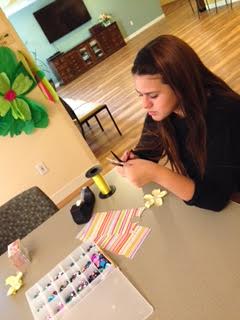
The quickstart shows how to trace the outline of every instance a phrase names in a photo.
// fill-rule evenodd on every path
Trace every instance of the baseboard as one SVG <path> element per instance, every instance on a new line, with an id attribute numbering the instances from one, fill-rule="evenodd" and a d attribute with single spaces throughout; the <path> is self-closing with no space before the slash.
<path id="1" fill-rule="evenodd" d="M 77 190 L 87 183 L 88 179 L 86 178 L 84 174 L 77 177 L 68 183 L 63 187 L 59 190 L 50 196 L 50 197 L 53 201 L 55 203 L 58 205 L 62 203 L 66 199 Z"/>
<path id="2" fill-rule="evenodd" d="M 93 180 L 87 180 L 86 183 L 85 183 L 80 186 L 65 198 L 61 201 L 57 203 L 56 204 L 59 209 L 64 207 L 65 206 L 71 201 L 75 198 L 80 198 L 80 193 L 82 189 L 82 188 L 88 186 L 89 188 L 92 184 L 93 186 Z"/>
<path id="3" fill-rule="evenodd" d="M 130 35 L 124 39 L 125 41 L 126 42 L 127 42 L 142 32 L 156 23 L 162 19 L 166 17 L 165 16 L 163 12 L 160 16 L 148 23 L 138 30 Z"/>

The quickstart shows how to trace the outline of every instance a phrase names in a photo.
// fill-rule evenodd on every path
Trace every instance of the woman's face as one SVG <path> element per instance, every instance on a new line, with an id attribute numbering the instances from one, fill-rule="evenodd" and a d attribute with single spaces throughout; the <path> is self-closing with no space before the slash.
<path id="1" fill-rule="evenodd" d="M 152 119 L 156 121 L 160 121 L 169 116 L 173 112 L 179 113 L 179 109 L 177 98 L 175 94 L 169 85 L 162 83 L 160 75 L 134 75 L 135 87 L 138 94 L 142 101 L 143 107 L 146 111 L 152 118 Z"/>

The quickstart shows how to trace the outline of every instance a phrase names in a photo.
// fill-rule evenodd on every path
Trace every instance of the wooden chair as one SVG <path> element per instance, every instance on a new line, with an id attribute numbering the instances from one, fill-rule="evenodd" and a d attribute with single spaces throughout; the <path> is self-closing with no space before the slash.
<path id="1" fill-rule="evenodd" d="M 60 97 L 60 100 L 68 113 L 72 119 L 80 128 L 83 136 L 85 139 L 85 134 L 83 124 L 85 123 L 90 127 L 89 123 L 88 121 L 92 118 L 94 117 L 102 131 L 104 131 L 104 129 L 97 115 L 103 110 L 107 111 L 107 112 L 111 119 L 116 129 L 120 136 L 122 135 L 122 134 L 113 117 L 111 113 L 106 104 L 102 104 L 86 103 L 85 101 L 79 100 L 75 100 L 68 98 L 64 98 Z"/>
<path id="2" fill-rule="evenodd" d="M 196 9 L 198 16 L 199 19 L 200 17 L 200 13 L 206 11 L 206 10 L 210 11 L 210 6 L 208 0 L 194 0 L 195 6 L 196 4 Z M 192 0 L 188 0 L 188 2 L 190 6 L 193 13 L 195 14 L 195 11 L 192 4 Z M 217 0 L 214 0 L 215 12 L 218 13 L 218 11 Z M 232 10 L 232 0 L 229 0 L 230 6 Z M 227 6 L 229 5 L 227 0 L 225 0 L 226 7 Z"/>
<path id="3" fill-rule="evenodd" d="M 51 216 L 58 211 L 58 208 L 48 196 L 41 190 L 37 187 L 33 187 L 16 196 L 0 207 L 0 254 L 4 253 L 7 249 L 7 245 L 19 238 L 20 239 L 24 237 L 33 230 L 41 224 Z"/>

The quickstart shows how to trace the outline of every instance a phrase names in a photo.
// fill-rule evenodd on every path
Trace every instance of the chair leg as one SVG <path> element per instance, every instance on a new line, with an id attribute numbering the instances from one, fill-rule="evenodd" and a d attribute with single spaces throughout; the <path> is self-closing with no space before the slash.
<path id="1" fill-rule="evenodd" d="M 199 5 L 199 4 L 198 0 L 196 0 L 196 7 L 198 18 L 200 19 Z"/>
<path id="2" fill-rule="evenodd" d="M 192 5 L 191 0 L 188 0 L 188 2 L 192 10 L 193 14 L 195 14 L 195 12 Z"/>
<path id="3" fill-rule="evenodd" d="M 120 136 L 122 136 L 122 134 L 115 121 L 112 115 L 107 106 L 105 106 L 106 109 L 109 115 L 117 130 Z"/>
<path id="4" fill-rule="evenodd" d="M 218 12 L 217 1 L 215 0 L 214 0 L 215 4 L 215 8 L 217 14 Z"/>
<path id="5" fill-rule="evenodd" d="M 80 124 L 80 126 L 83 138 L 86 139 L 84 130 L 82 124 Z"/>
<path id="6" fill-rule="evenodd" d="M 88 127 L 90 128 L 91 127 L 88 121 L 85 121 Z"/>
<path id="7" fill-rule="evenodd" d="M 210 11 L 209 3 L 208 0 L 205 0 L 206 4 L 207 10 Z"/>
<path id="8" fill-rule="evenodd" d="M 76 118 L 74 122 L 75 124 L 81 132 L 82 135 L 85 140 L 85 134 L 82 123 L 81 123 L 77 117 Z"/>
<path id="9" fill-rule="evenodd" d="M 95 116 L 94 116 L 96 120 L 102 131 L 104 131 L 104 129 L 101 124 L 96 114 Z"/>

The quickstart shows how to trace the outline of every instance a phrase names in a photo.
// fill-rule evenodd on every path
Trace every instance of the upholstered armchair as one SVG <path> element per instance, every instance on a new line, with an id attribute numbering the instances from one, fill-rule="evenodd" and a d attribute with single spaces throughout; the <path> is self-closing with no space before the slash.
<path id="1" fill-rule="evenodd" d="M 4 253 L 7 249 L 7 245 L 19 238 L 21 239 L 41 224 L 56 212 L 58 208 L 48 196 L 42 191 L 37 187 L 33 187 L 29 189 L 16 196 L 0 207 L 0 254 Z"/>

